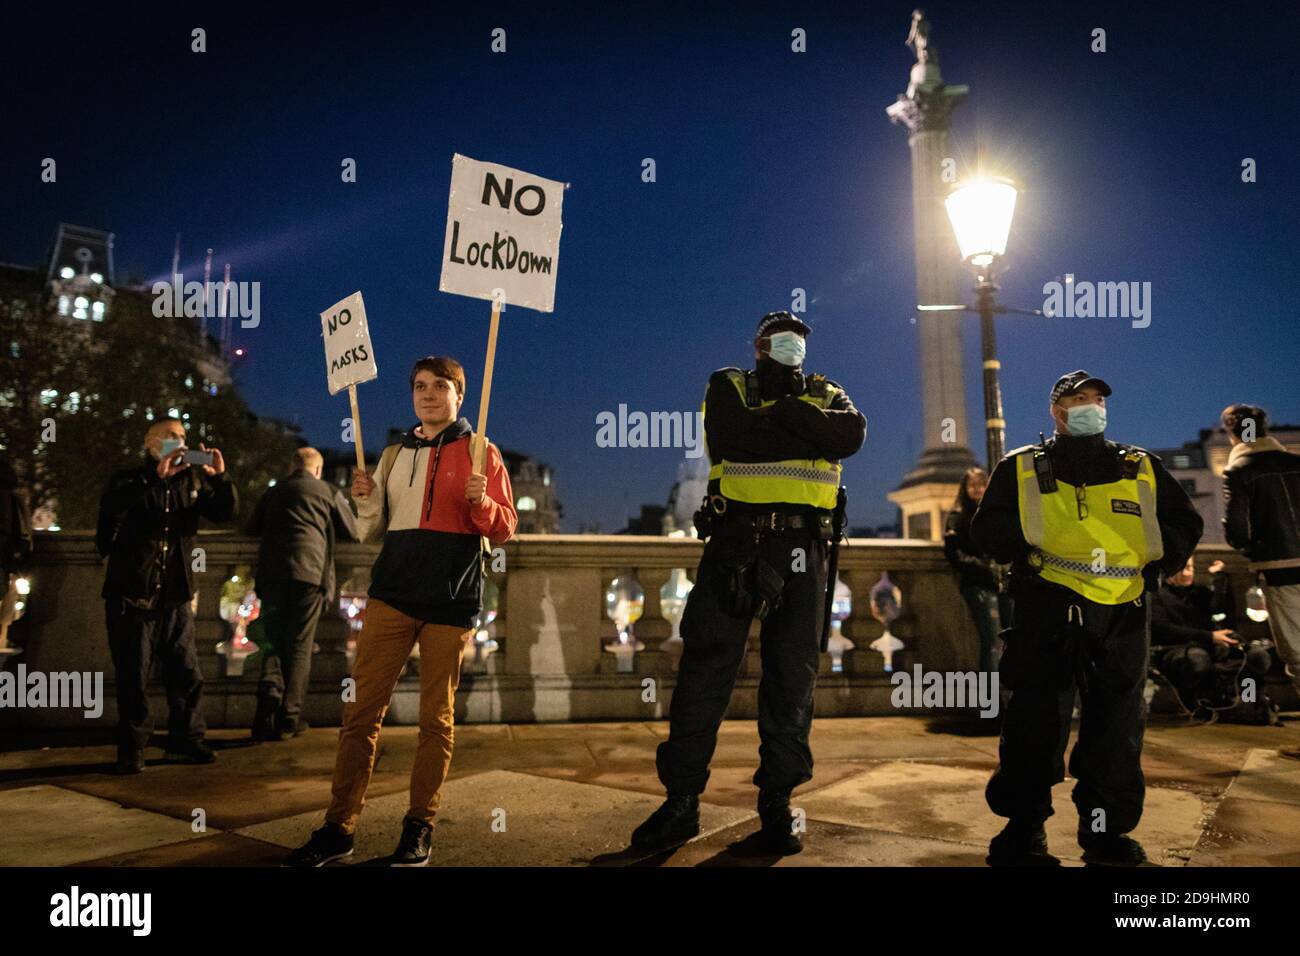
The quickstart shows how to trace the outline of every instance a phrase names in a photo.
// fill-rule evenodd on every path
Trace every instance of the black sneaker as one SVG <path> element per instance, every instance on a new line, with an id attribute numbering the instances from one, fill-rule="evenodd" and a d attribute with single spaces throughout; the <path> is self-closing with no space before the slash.
<path id="1" fill-rule="evenodd" d="M 269 723 L 257 722 L 251 729 L 251 739 L 255 741 L 264 742 L 272 742 L 282 740 L 281 735 L 274 725 Z"/>
<path id="2" fill-rule="evenodd" d="M 183 747 L 174 749 L 170 744 L 165 753 L 165 761 L 173 763 L 196 764 L 212 764 L 216 759 L 216 754 L 205 742 L 199 740 L 187 744 Z"/>
<path id="3" fill-rule="evenodd" d="M 991 866 L 1058 866 L 1061 862 L 1049 853 L 1044 825 L 1041 821 L 1027 822 L 1012 819 L 990 842 L 986 863 Z"/>
<path id="4" fill-rule="evenodd" d="M 119 754 L 112 772 L 117 775 L 132 775 L 142 773 L 145 767 L 145 762 L 142 753 Z"/>
<path id="5" fill-rule="evenodd" d="M 1141 843 L 1126 835 L 1099 834 L 1081 830 L 1078 835 L 1078 843 L 1084 850 L 1082 858 L 1086 864 L 1120 867 L 1137 867 L 1149 862 Z"/>
<path id="6" fill-rule="evenodd" d="M 792 855 L 801 852 L 803 847 L 801 838 L 794 830 L 795 819 L 789 804 L 789 793 L 769 795 L 760 795 L 758 810 L 762 826 L 758 833 L 758 842 L 765 851 L 778 855 Z"/>
<path id="7" fill-rule="evenodd" d="M 324 826 L 313 832 L 307 843 L 291 852 L 283 861 L 282 866 L 289 867 L 321 867 L 329 863 L 352 855 L 354 851 L 354 835 L 345 833 L 339 825 L 327 821 Z"/>
<path id="8" fill-rule="evenodd" d="M 403 830 L 396 850 L 390 860 L 390 866 L 399 867 L 416 867 L 425 866 L 429 859 L 431 848 L 432 825 L 426 822 L 405 817 L 403 824 Z"/>
<path id="9" fill-rule="evenodd" d="M 698 835 L 700 831 L 698 794 L 670 796 L 654 813 L 633 832 L 630 843 L 634 849 L 656 851 L 679 845 Z"/>

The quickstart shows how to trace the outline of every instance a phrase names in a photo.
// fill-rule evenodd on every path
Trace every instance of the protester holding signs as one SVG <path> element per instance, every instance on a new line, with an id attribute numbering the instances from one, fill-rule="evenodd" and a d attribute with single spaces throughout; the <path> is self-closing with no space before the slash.
<path id="1" fill-rule="evenodd" d="M 352 854 L 355 831 L 374 762 L 380 727 L 404 664 L 416 643 L 420 648 L 420 735 L 411 779 L 410 804 L 392 866 L 420 866 L 428 862 L 433 825 L 452 754 L 454 702 L 464 649 L 473 635 L 482 600 L 482 536 L 498 544 L 511 538 L 518 523 L 511 485 L 500 451 L 488 442 L 484 473 L 473 472 L 470 424 L 458 414 L 467 388 L 462 366 L 452 358 L 430 356 L 416 362 L 410 378 L 414 410 L 420 422 L 399 443 L 385 448 L 373 477 L 358 469 L 352 485 L 362 540 L 384 543 L 373 570 L 363 630 L 358 638 L 354 669 L 355 695 L 345 706 L 330 803 L 324 826 L 285 860 L 289 866 L 319 866 Z"/>

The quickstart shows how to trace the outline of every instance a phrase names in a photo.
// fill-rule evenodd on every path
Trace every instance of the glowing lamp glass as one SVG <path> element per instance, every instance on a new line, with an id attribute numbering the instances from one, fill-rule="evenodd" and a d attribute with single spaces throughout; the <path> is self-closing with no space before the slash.
<path id="1" fill-rule="evenodd" d="M 988 266 L 995 258 L 1005 254 L 1018 191 L 1009 181 L 993 179 L 979 179 L 960 185 L 953 190 L 944 202 L 963 259 L 977 266 Z"/>

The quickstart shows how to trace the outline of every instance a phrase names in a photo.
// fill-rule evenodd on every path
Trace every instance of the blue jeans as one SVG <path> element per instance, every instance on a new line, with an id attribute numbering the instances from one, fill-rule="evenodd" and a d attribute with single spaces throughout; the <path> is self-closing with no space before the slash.
<path id="1" fill-rule="evenodd" d="M 998 632 L 1004 626 L 1002 622 L 1010 623 L 1012 611 L 1012 602 L 1010 596 L 977 586 L 967 586 L 960 589 L 962 596 L 970 610 L 979 638 L 979 662 L 978 667 L 981 672 L 990 672 L 996 669 L 1000 654 L 997 639 Z"/>

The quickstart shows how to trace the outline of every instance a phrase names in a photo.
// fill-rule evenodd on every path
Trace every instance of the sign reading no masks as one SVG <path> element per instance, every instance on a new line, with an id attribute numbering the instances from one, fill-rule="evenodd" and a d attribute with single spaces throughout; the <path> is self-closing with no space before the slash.
<path id="1" fill-rule="evenodd" d="M 489 300 L 503 298 L 503 304 L 553 312 L 564 184 L 504 166 L 473 160 L 456 153 L 453 160 L 448 216 L 439 290 Z"/>
<path id="2" fill-rule="evenodd" d="M 329 392 L 333 396 L 346 387 L 377 378 L 377 371 L 361 293 L 357 292 L 342 300 L 321 314 Z"/>

